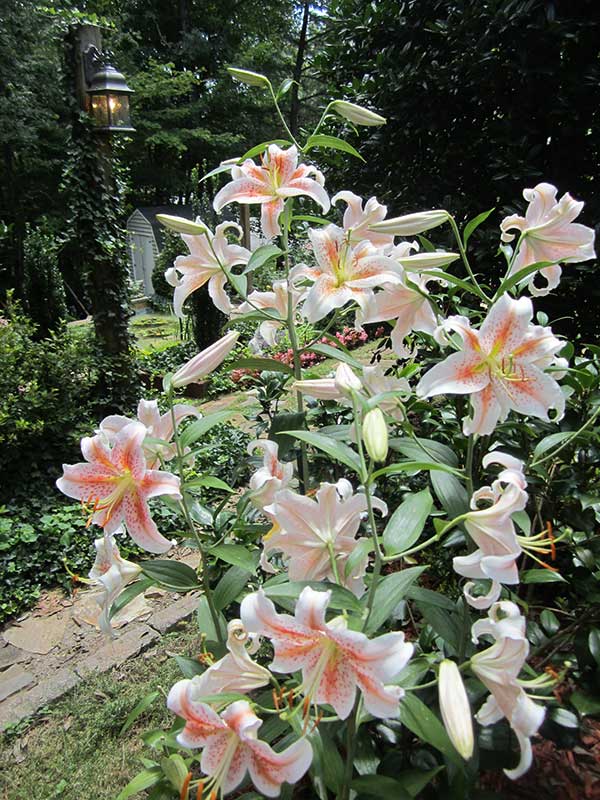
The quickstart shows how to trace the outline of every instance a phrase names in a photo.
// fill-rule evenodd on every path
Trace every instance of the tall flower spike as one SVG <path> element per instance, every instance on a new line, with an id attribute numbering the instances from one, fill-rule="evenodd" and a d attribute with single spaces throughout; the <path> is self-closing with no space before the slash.
<path id="1" fill-rule="evenodd" d="M 592 228 L 572 222 L 581 213 L 584 203 L 576 201 L 566 192 L 557 203 L 557 188 L 547 183 L 540 183 L 532 189 L 525 189 L 522 194 L 529 204 L 524 218 L 515 214 L 504 219 L 501 224 L 503 242 L 512 242 L 516 236 L 508 231 L 517 230 L 523 238 L 511 267 L 511 274 L 515 274 L 524 268 L 538 262 L 550 261 L 578 263 L 595 258 L 594 241 L 595 233 Z M 558 286 L 561 274 L 561 267 L 557 264 L 540 269 L 541 274 L 546 280 L 546 286 L 541 288 L 534 286 L 535 274 L 526 279 L 532 295 L 544 296 Z"/>
<path id="2" fill-rule="evenodd" d="M 288 673 L 302 670 L 302 691 L 309 703 L 330 704 L 341 719 L 346 719 L 353 710 L 357 687 L 361 692 L 366 710 L 376 718 L 397 717 L 399 702 L 404 693 L 400 687 L 387 685 L 404 669 L 413 652 L 413 646 L 404 641 L 404 634 L 400 632 L 384 634 L 370 641 L 363 633 L 347 630 L 345 620 L 340 617 L 327 624 L 325 614 L 330 600 L 331 592 L 318 592 L 306 586 L 301 593 L 296 604 L 295 616 L 277 613 L 273 604 L 261 590 L 244 598 L 241 607 L 242 622 L 249 631 L 268 637 L 273 643 L 275 657 L 271 667 L 272 671 Z"/>
<path id="3" fill-rule="evenodd" d="M 289 197 L 305 195 L 316 201 L 326 214 L 330 207 L 330 200 L 323 186 L 324 182 L 322 174 L 315 168 L 302 164 L 298 166 L 298 152 L 295 146 L 283 150 L 273 143 L 268 148 L 259 166 L 249 158 L 240 166 L 234 165 L 231 172 L 232 181 L 224 186 L 216 195 L 213 204 L 217 213 L 226 205 L 232 202 L 246 204 L 261 203 L 261 226 L 264 234 L 268 239 L 280 235 L 281 231 L 278 219 L 284 207 L 285 199 Z"/>
<path id="4" fill-rule="evenodd" d="M 317 322 L 334 309 L 342 307 L 352 300 L 364 308 L 375 287 L 387 283 L 397 283 L 400 279 L 397 273 L 398 267 L 395 261 L 383 254 L 366 239 L 353 246 L 349 240 L 347 232 L 335 225 L 329 225 L 320 230 L 309 229 L 309 234 L 316 261 L 314 267 L 295 267 L 294 278 L 306 277 L 315 281 L 308 291 L 303 308 L 304 315 L 311 324 Z"/>
<path id="5" fill-rule="evenodd" d="M 253 712 L 248 702 L 242 700 L 234 702 L 219 715 L 209 706 L 193 699 L 192 680 L 181 680 L 172 687 L 167 698 L 167 705 L 170 710 L 186 721 L 183 731 L 177 735 L 177 741 L 185 748 L 203 748 L 200 766 L 203 773 L 210 777 L 203 787 L 207 797 L 220 797 L 235 789 L 248 773 L 257 790 L 268 797 L 277 797 L 284 782 L 296 784 L 307 771 L 312 761 L 312 747 L 306 739 L 300 739 L 278 754 L 265 742 L 256 737 L 262 722 Z"/>
<path id="6" fill-rule="evenodd" d="M 63 465 L 64 475 L 57 480 L 57 487 L 67 496 L 81 500 L 92 507 L 90 521 L 104 528 L 106 533 L 114 533 L 124 519 L 129 534 L 140 547 L 152 553 L 164 553 L 174 544 L 161 535 L 150 515 L 147 499 L 161 495 L 168 495 L 177 500 L 181 499 L 179 478 L 171 473 L 147 468 L 143 449 L 146 427 L 138 422 L 131 422 L 117 433 L 113 447 L 109 448 L 102 435 L 82 438 L 81 449 L 86 462 L 73 465 Z"/>
<path id="7" fill-rule="evenodd" d="M 525 297 L 515 300 L 505 294 L 493 305 L 478 332 L 472 329 L 467 318 L 458 316 L 451 317 L 437 330 L 454 329 L 462 339 L 461 351 L 453 354 L 427 372 L 417 386 L 417 394 L 426 397 L 442 394 L 471 394 L 472 417 L 463 421 L 464 434 L 491 434 L 498 422 L 505 419 L 510 410 L 547 420 L 549 409 L 555 409 L 558 420 L 564 413 L 565 399 L 556 380 L 543 370 L 554 364 L 563 367 L 563 362 L 555 356 L 563 345 L 548 328 L 532 325 L 533 308 L 530 299 Z"/>
<path id="8" fill-rule="evenodd" d="M 215 306 L 226 315 L 230 314 L 233 307 L 224 287 L 228 279 L 223 267 L 229 271 L 234 265 L 246 265 L 252 253 L 244 247 L 229 243 L 226 236 L 226 231 L 232 228 L 241 235 L 241 227 L 234 222 L 226 222 L 217 226 L 214 235 L 207 227 L 204 234 L 198 235 L 180 234 L 189 251 L 189 255 L 181 255 L 176 258 L 173 266 L 164 273 L 168 283 L 175 288 L 173 301 L 174 313 L 179 317 L 184 317 L 183 306 L 186 299 L 195 291 L 208 283 L 208 292 Z"/>
<path id="9" fill-rule="evenodd" d="M 340 581 L 359 597 L 364 591 L 363 576 L 366 572 L 368 557 L 366 553 L 360 563 L 356 565 L 350 575 L 346 575 L 346 565 L 357 544 L 356 536 L 361 522 L 361 516 L 367 512 L 367 500 L 365 495 L 360 493 L 354 494 L 350 482 L 341 478 L 336 484 L 322 483 L 314 500 L 286 489 L 275 493 L 273 505 L 267 506 L 265 510 L 279 526 L 280 530 L 268 535 L 263 541 L 266 556 L 274 552 L 281 552 L 288 561 L 287 565 L 290 581 L 326 580 L 336 581 L 336 570 Z M 387 505 L 374 496 L 371 504 L 383 514 L 387 514 Z"/>
<path id="10" fill-rule="evenodd" d="M 509 778 L 516 780 L 528 770 L 532 761 L 532 751 L 530 737 L 536 733 L 544 719 L 545 709 L 532 701 L 523 690 L 518 677 L 529 653 L 529 644 L 525 634 L 526 622 L 515 603 L 506 601 L 494 604 L 489 611 L 487 620 L 479 620 L 472 626 L 472 634 L 475 644 L 482 635 L 491 635 L 495 641 L 488 649 L 471 656 L 471 669 L 491 693 L 475 717 L 484 726 L 490 725 L 505 717 L 515 732 L 521 751 L 519 763 L 514 770 L 503 770 Z"/>

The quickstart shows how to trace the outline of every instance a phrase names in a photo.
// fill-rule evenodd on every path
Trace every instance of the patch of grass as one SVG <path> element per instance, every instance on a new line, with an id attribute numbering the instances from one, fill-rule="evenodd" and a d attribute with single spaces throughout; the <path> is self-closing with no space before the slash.
<path id="1" fill-rule="evenodd" d="M 97 800 L 113 800 L 133 776 L 142 769 L 139 757 L 153 757 L 150 749 L 141 739 L 142 733 L 157 727 L 170 728 L 174 716 L 167 711 L 164 700 L 160 697 L 121 738 L 119 732 L 128 714 L 150 691 L 159 690 L 166 694 L 171 686 L 181 675 L 174 659 L 168 656 L 167 651 L 191 656 L 200 651 L 200 641 L 197 627 L 193 620 L 178 631 L 164 636 L 155 648 L 115 669 L 86 681 L 29 723 L 21 723 L 0 739 L 0 797 L 6 800 L 81 800 L 88 797 Z M 20 763 L 15 763 L 15 755 L 20 752 L 26 758 Z"/>
<path id="2" fill-rule="evenodd" d="M 138 349 L 144 352 L 149 352 L 167 347 L 179 341 L 179 321 L 174 315 L 148 315 L 144 314 L 133 318 L 130 325 L 136 339 Z"/>

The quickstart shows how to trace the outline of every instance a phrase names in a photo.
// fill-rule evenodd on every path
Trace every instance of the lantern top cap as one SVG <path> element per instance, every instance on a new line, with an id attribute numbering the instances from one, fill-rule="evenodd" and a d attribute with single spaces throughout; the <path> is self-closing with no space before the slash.
<path id="1" fill-rule="evenodd" d="M 129 87 L 122 73 L 109 64 L 104 64 L 93 76 L 88 91 L 89 94 L 106 93 L 131 94 L 135 91 Z"/>

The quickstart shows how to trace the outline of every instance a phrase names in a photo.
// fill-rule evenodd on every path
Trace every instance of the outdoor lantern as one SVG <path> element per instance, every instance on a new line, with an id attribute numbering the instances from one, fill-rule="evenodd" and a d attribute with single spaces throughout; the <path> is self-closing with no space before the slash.
<path id="1" fill-rule="evenodd" d="M 134 91 L 128 86 L 124 76 L 109 63 L 102 63 L 102 56 L 95 47 L 91 47 L 87 52 L 86 76 L 88 84 L 89 110 L 98 130 L 108 132 L 130 132 L 135 130 L 131 124 L 129 97 Z M 89 68 L 90 63 L 94 66 L 93 70 Z"/>

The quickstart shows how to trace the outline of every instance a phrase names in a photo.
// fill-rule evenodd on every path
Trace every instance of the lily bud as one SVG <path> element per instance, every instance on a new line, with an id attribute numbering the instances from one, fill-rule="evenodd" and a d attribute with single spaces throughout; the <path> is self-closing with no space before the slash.
<path id="1" fill-rule="evenodd" d="M 247 85 L 263 88 L 268 88 L 270 84 L 269 79 L 263 75 L 252 71 L 234 68 L 231 67 L 226 69 L 233 78 Z"/>
<path id="2" fill-rule="evenodd" d="M 218 367 L 232 350 L 236 343 L 239 336 L 239 331 L 231 331 L 216 342 L 198 354 L 179 369 L 172 377 L 172 388 L 180 388 L 203 378 Z"/>
<path id="3" fill-rule="evenodd" d="M 387 458 L 388 450 L 388 436 L 387 427 L 383 413 L 379 408 L 374 408 L 367 413 L 364 418 L 362 431 L 364 444 L 370 457 L 377 462 L 383 462 Z"/>
<path id="4" fill-rule="evenodd" d="M 472 757 L 474 746 L 474 739 L 472 717 L 469 702 L 459 669 L 453 661 L 447 659 L 442 661 L 440 666 L 438 687 L 440 708 L 445 728 L 452 743 L 463 759 L 467 760 Z"/>
<path id="5" fill-rule="evenodd" d="M 335 387 L 342 396 L 350 398 L 353 391 L 359 392 L 362 388 L 362 384 L 360 380 L 356 375 L 350 366 L 343 362 L 341 362 L 338 366 L 335 373 Z"/>
<path id="6" fill-rule="evenodd" d="M 342 117 L 352 122 L 357 125 L 370 126 L 377 126 L 386 124 L 387 120 L 382 116 L 359 105 L 345 101 L 338 100 L 331 103 L 330 108 Z"/>
<path id="7" fill-rule="evenodd" d="M 444 210 L 434 210 L 430 211 L 409 214 L 375 223 L 368 230 L 389 234 L 407 236 L 418 234 L 442 224 L 449 218 L 448 212 Z"/>
<path id="8" fill-rule="evenodd" d="M 164 226 L 173 231 L 181 234 L 196 235 L 203 235 L 207 230 L 205 226 L 181 217 L 164 214 L 157 214 L 156 219 Z"/>

